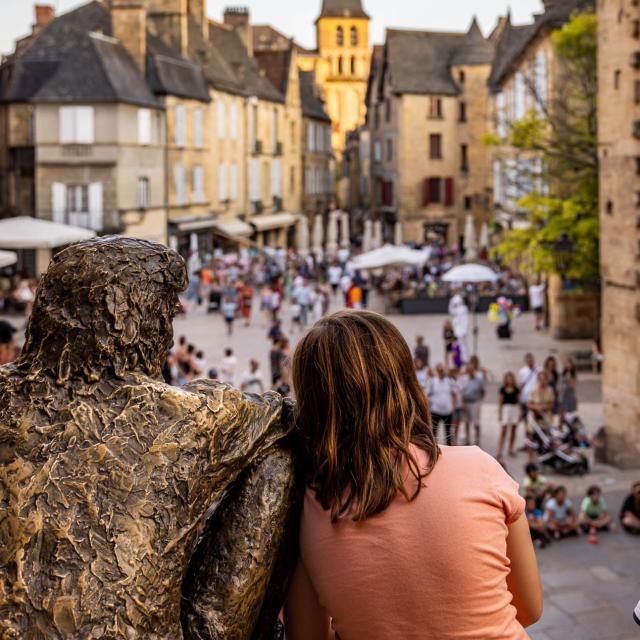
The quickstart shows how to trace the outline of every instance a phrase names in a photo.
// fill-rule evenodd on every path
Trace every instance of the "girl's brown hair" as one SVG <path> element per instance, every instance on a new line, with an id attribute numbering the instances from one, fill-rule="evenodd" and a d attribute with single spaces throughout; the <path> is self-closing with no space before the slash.
<path id="1" fill-rule="evenodd" d="M 293 357 L 292 372 L 297 401 L 298 424 L 308 473 L 307 481 L 323 508 L 330 510 L 333 523 L 348 513 L 358 522 L 385 510 L 399 491 L 409 501 L 416 498 L 422 487 L 422 479 L 428 475 L 437 461 L 439 450 L 432 431 L 428 403 L 416 377 L 412 356 L 405 340 L 393 324 L 378 314 L 365 311 L 343 311 L 320 320 L 300 342 Z M 410 448 L 412 444 L 427 452 L 428 458 L 427 470 L 422 470 Z M 407 468 L 418 484 L 411 496 L 405 486 Z"/>

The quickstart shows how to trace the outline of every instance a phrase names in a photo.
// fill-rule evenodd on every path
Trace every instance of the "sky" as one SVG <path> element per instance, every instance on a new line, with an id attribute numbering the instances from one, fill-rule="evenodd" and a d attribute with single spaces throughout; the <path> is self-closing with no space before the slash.
<path id="1" fill-rule="evenodd" d="M 494 25 L 498 16 L 503 15 L 510 5 L 514 23 L 528 22 L 532 13 L 539 12 L 543 6 L 540 0 L 363 0 L 364 7 L 372 18 L 372 44 L 384 42 L 384 28 L 393 27 L 438 30 L 465 30 L 469 25 L 474 13 L 477 17 L 486 36 Z M 224 6 L 233 5 L 249 6 L 253 23 L 270 23 L 288 36 L 293 36 L 302 46 L 315 47 L 314 22 L 320 10 L 321 0 L 241 0 L 237 1 L 208 0 L 208 12 L 211 18 L 221 20 Z M 0 54 L 12 51 L 15 39 L 27 34 L 33 21 L 33 0 L 0 0 Z M 64 12 L 83 4 L 83 0 L 38 0 L 44 4 L 48 2 L 54 5 L 58 13 Z"/>

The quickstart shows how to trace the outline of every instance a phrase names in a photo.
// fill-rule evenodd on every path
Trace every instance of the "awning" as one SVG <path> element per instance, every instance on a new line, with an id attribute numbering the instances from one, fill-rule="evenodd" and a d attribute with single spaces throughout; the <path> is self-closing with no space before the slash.
<path id="1" fill-rule="evenodd" d="M 185 216 L 169 220 L 169 224 L 175 227 L 180 232 L 185 232 L 185 233 L 198 231 L 200 230 L 213 229 L 216 223 L 216 216 L 210 215 L 204 216 Z"/>
<path id="2" fill-rule="evenodd" d="M 97 234 L 92 230 L 83 228 L 25 216 L 17 217 L 0 220 L 0 248 L 7 249 L 50 249 L 90 239 Z"/>
<path id="3" fill-rule="evenodd" d="M 427 262 L 429 255 L 423 251 L 413 250 L 407 247 L 400 247 L 389 245 L 385 246 L 360 255 L 353 259 L 355 269 L 368 270 L 390 267 L 412 266 L 421 267 Z"/>
<path id="4" fill-rule="evenodd" d="M 17 254 L 13 252 L 9 251 L 0 251 L 0 268 L 11 266 L 17 262 Z"/>
<path id="5" fill-rule="evenodd" d="M 299 216 L 291 213 L 279 213 L 277 214 L 255 216 L 249 219 L 249 223 L 255 227 L 257 231 L 265 231 L 293 226 L 298 223 Z"/>
<path id="6" fill-rule="evenodd" d="M 254 231 L 253 227 L 238 218 L 227 219 L 217 220 L 213 227 L 223 235 L 230 238 L 247 237 L 253 235 Z"/>

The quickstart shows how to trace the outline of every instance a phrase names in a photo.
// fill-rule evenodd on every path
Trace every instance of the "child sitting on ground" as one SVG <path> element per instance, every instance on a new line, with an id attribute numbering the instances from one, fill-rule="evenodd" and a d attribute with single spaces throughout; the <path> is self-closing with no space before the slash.
<path id="1" fill-rule="evenodd" d="M 600 531 L 609 530 L 612 524 L 612 520 L 607 508 L 607 504 L 602 496 L 600 487 L 593 485 L 588 490 L 586 495 L 581 504 L 581 508 L 578 521 L 580 525 L 585 533 L 589 532 L 592 527 Z"/>
<path id="2" fill-rule="evenodd" d="M 545 509 L 545 519 L 547 528 L 550 534 L 557 539 L 571 535 L 578 535 L 580 532 L 577 518 L 572 503 L 567 496 L 566 488 L 563 486 L 558 486 L 553 490 L 551 498 L 546 502 Z"/>
<path id="3" fill-rule="evenodd" d="M 529 526 L 531 537 L 534 542 L 536 542 L 541 549 L 548 545 L 551 541 L 547 533 L 542 510 L 538 506 L 536 497 L 532 492 L 526 496 L 526 501 L 525 512 Z"/>
<path id="4" fill-rule="evenodd" d="M 539 466 L 535 463 L 528 463 L 525 467 L 525 476 L 521 484 L 521 494 L 525 497 L 529 494 L 535 495 L 538 506 L 542 505 L 547 496 L 551 494 L 553 488 L 544 475 L 539 473 Z"/>

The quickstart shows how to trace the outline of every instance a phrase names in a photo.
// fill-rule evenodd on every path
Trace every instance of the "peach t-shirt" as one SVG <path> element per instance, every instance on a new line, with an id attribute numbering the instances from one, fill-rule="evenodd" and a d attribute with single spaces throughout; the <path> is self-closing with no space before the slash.
<path id="1" fill-rule="evenodd" d="M 400 494 L 385 511 L 358 524 L 347 517 L 332 525 L 328 511 L 323 510 L 311 490 L 307 490 L 301 526 L 301 557 L 321 603 L 331 617 L 341 640 L 446 640 L 450 639 L 519 640 L 529 638 L 518 622 L 506 581 L 510 566 L 506 551 L 507 525 L 516 521 L 524 511 L 524 501 L 518 494 L 518 486 L 494 459 L 476 447 L 441 447 L 442 453 L 432 473 L 423 480 L 424 487 L 414 502 L 408 502 Z M 415 449 L 421 463 L 426 466 L 426 452 Z"/>

